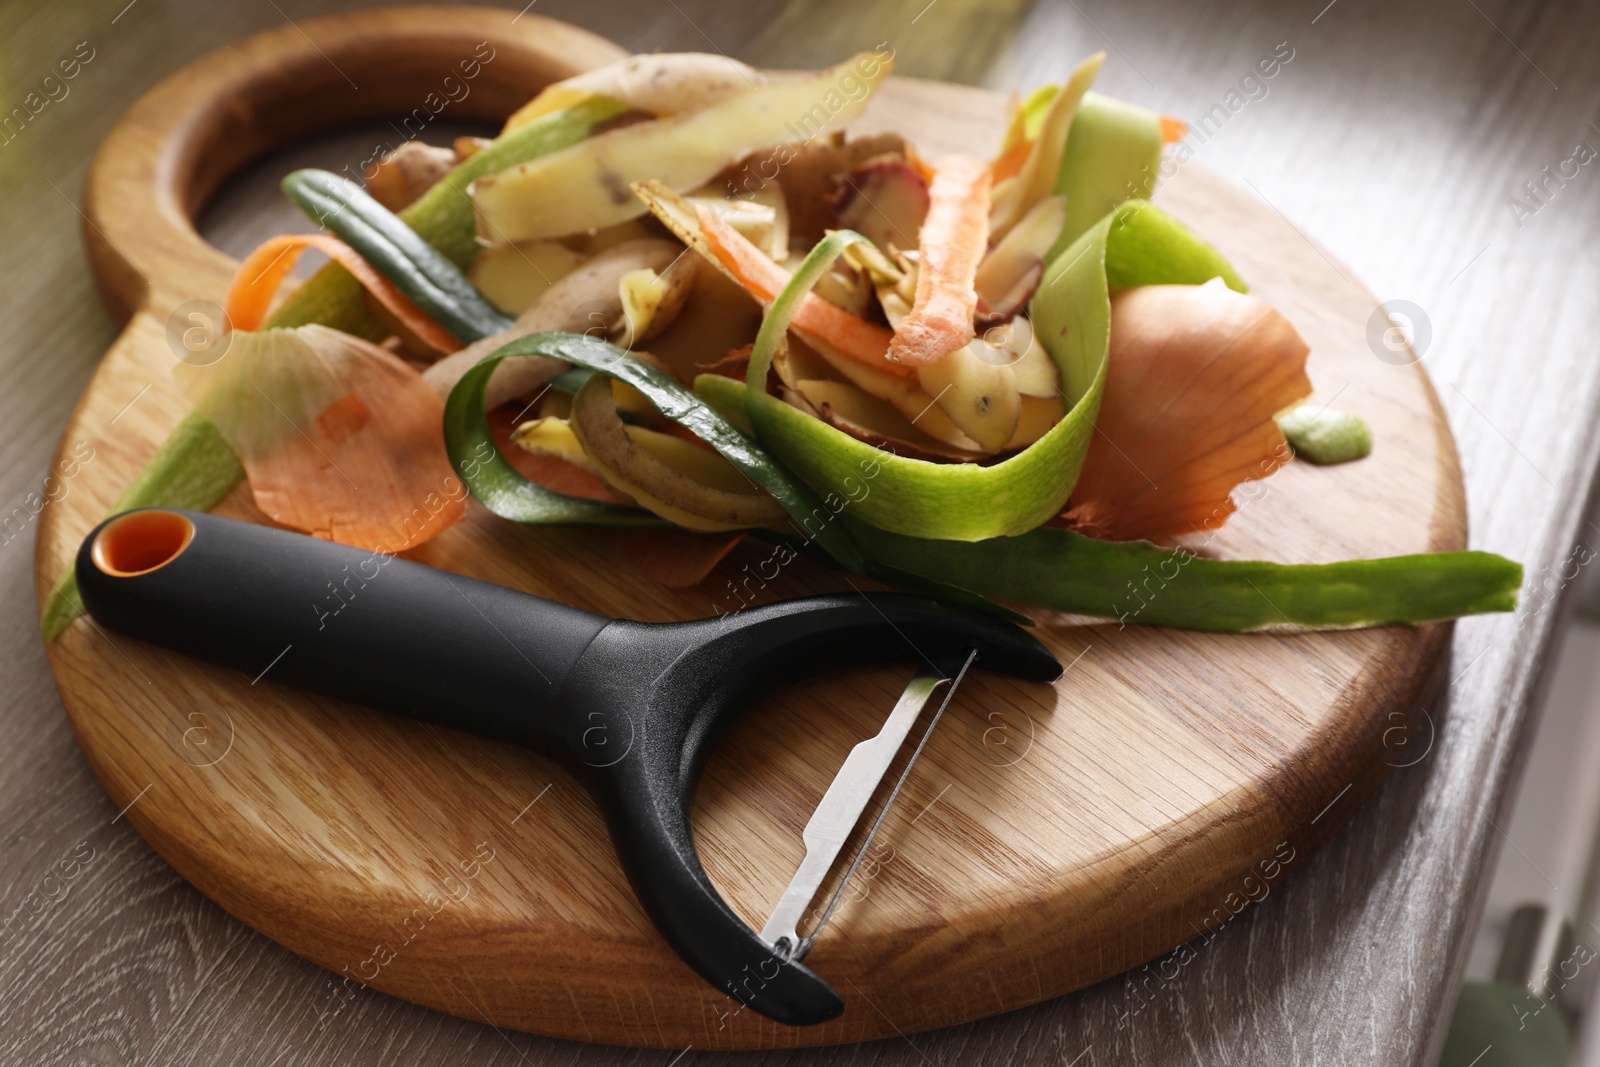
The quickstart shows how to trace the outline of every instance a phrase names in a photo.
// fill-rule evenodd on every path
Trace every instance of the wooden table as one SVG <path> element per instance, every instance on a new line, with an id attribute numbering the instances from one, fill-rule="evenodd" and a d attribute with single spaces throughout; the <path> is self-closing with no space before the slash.
<path id="1" fill-rule="evenodd" d="M 5 701 L 0 717 L 0 1061 L 128 1064 L 605 1063 L 1429 1063 L 1437 1053 L 1500 834 L 1496 826 L 1566 589 L 1600 533 L 1584 521 L 1599 440 L 1600 176 L 1592 162 L 1531 200 L 1522 185 L 1560 169 L 1580 141 L 1600 150 L 1600 71 L 1585 50 L 1600 29 L 1600 6 L 1316 0 L 1309 4 L 1058 3 L 832 0 L 721 9 L 709 0 L 639 4 L 544 0 L 534 12 L 576 22 L 638 50 L 719 50 L 762 65 L 815 65 L 888 39 L 904 72 L 1025 88 L 1063 75 L 1078 56 L 1104 47 L 1111 56 L 1100 87 L 1192 121 L 1213 113 L 1195 158 L 1231 176 L 1325 244 L 1382 299 L 1410 301 L 1429 335 L 1423 353 L 1460 441 L 1475 545 L 1523 560 L 1530 575 L 1520 616 L 1465 621 L 1457 628 L 1448 688 L 1430 713 L 1433 734 L 1396 739 L 1391 780 L 1323 852 L 1205 947 L 1072 996 L 970 1026 L 831 1051 L 722 1057 L 586 1047 L 504 1032 L 365 992 L 342 1001 L 325 973 L 236 923 L 180 880 L 134 834 L 88 772 L 61 711 L 36 633 L 31 576 L 32 512 L 59 427 L 117 326 L 101 309 L 79 249 L 76 198 L 91 152 L 127 103 L 169 71 L 223 42 L 350 3 L 112 0 L 103 4 L 0 7 L 1 106 L 9 113 L 64 59 L 79 59 L 76 78 L 24 127 L 0 132 L 0 268 L 9 310 L 0 359 L 0 625 Z M 1264 56 L 1294 54 L 1271 81 L 1245 83 L 1231 112 L 1226 97 Z"/>

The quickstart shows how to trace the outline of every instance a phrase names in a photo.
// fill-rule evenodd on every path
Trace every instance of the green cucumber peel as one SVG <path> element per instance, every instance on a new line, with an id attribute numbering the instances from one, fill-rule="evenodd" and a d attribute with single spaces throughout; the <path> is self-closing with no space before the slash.
<path id="1" fill-rule="evenodd" d="M 526 478 L 501 455 L 488 428 L 484 394 L 494 371 L 504 359 L 517 354 L 502 349 L 486 357 L 463 376 L 446 400 L 443 426 L 446 449 L 455 469 L 471 493 L 493 513 L 514 522 L 536 525 L 561 524 L 633 527 L 657 527 L 671 525 L 640 509 L 565 495 L 546 488 Z"/>
<path id="2" fill-rule="evenodd" d="M 476 179 L 586 140 L 597 126 L 627 111 L 626 105 L 597 96 L 549 114 L 502 135 L 455 167 L 416 201 L 398 213 L 401 220 L 460 269 L 467 269 L 478 250 L 474 210 L 467 188 Z M 330 262 L 294 291 L 265 323 L 267 327 L 288 327 L 318 323 L 376 341 L 387 333 L 363 304 L 360 284 L 340 265 Z"/>
<path id="3" fill-rule="evenodd" d="M 1145 542 L 1103 542 L 1048 526 L 1021 536 L 967 544 L 917 539 L 859 527 L 852 530 L 870 557 L 914 574 L 933 575 L 991 597 L 1069 613 L 1117 620 L 1121 624 L 1168 626 L 1192 630 L 1243 633 L 1279 630 L 1331 630 L 1418 623 L 1515 610 L 1523 574 L 1521 565 L 1489 552 L 1461 551 L 1315 564 L 1289 564 L 1211 559 Z"/>
<path id="4" fill-rule="evenodd" d="M 1154 190 L 1160 167 L 1163 139 L 1160 117 L 1153 111 L 1090 91 L 1085 93 L 1077 109 L 1064 146 L 1053 192 L 1065 197 L 1066 211 L 1062 232 L 1046 258 L 1052 260 L 1095 223 L 1125 201 L 1148 199 Z"/>
<path id="5" fill-rule="evenodd" d="M 722 375 L 711 373 L 698 374 L 693 383 L 694 392 L 749 438 L 756 439 L 757 435 L 749 416 L 749 400 L 747 383 Z"/>
<path id="6" fill-rule="evenodd" d="M 796 531 L 850 571 L 862 572 L 866 562 L 825 503 L 703 399 L 656 366 L 612 345 L 581 333 L 549 332 L 518 338 L 489 355 L 462 378 L 446 401 L 445 434 L 447 451 L 470 491 L 494 513 L 517 522 L 538 523 L 586 521 L 565 514 L 578 506 L 609 509 L 599 521 L 617 525 L 625 512 L 629 525 L 667 525 L 647 512 L 570 498 L 537 485 L 521 475 L 494 450 L 487 426 L 483 395 L 494 369 L 504 359 L 519 356 L 545 356 L 625 382 L 647 397 L 663 416 L 689 429 L 779 502 L 797 523 Z"/>
<path id="7" fill-rule="evenodd" d="M 303 169 L 291 173 L 281 182 L 285 194 L 310 217 L 347 243 L 419 308 L 458 340 L 469 343 L 508 329 L 514 321 L 487 302 L 458 266 L 421 237 L 400 218 L 371 197 L 362 187 L 330 171 Z"/>

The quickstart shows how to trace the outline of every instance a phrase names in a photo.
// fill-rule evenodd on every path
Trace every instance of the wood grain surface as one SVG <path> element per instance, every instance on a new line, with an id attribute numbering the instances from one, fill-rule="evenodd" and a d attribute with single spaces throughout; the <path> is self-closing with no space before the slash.
<path id="1" fill-rule="evenodd" d="M 1426 1063 L 1434 1052 L 1476 906 L 1476 871 L 1495 852 L 1497 806 L 1514 774 L 1529 699 L 1561 605 L 1563 563 L 1572 555 L 1595 462 L 1596 203 L 1579 176 L 1517 227 L 1505 199 L 1569 154 L 1596 108 L 1597 74 L 1579 50 L 1599 20 L 1591 7 L 1450 9 L 1342 1 L 1334 7 L 1037 5 L 988 77 L 1003 88 L 1060 76 L 1072 56 L 1111 45 L 1105 89 L 1194 119 L 1280 41 L 1293 41 L 1297 59 L 1197 154 L 1330 245 L 1346 273 L 1424 308 L 1434 332 L 1424 356 L 1462 443 L 1475 543 L 1529 564 L 1530 605 L 1518 619 L 1472 620 L 1457 627 L 1450 687 L 1414 737 L 1421 758 L 1397 773 L 1321 855 L 1215 938 L 1091 990 L 984 1022 L 861 1046 L 764 1056 L 761 1062 L 920 1063 Z M 0 883 L 5 918 L 0 1043 L 5 1058 L 29 1063 L 723 1062 L 698 1050 L 638 1054 L 525 1037 L 415 1008 L 367 990 L 341 995 L 322 972 L 248 931 L 185 886 L 127 830 L 127 816 L 96 786 L 59 713 L 32 626 L 25 520 L 5 548 L 8 702 L 0 750 L 8 865 Z M 12 70 L 42 74 L 85 38 L 99 47 L 72 90 L 0 151 L 11 207 L 2 217 L 5 276 L 18 312 L 0 364 L 8 488 L 24 514 L 66 410 L 113 333 L 96 312 L 74 232 L 81 222 L 71 203 L 83 164 L 130 99 L 183 61 L 256 28 L 311 14 L 298 6 L 225 8 L 145 1 L 128 9 L 6 9 L 3 45 Z M 547 4 L 538 9 L 596 27 L 636 50 L 717 47 L 755 62 L 784 63 L 783 42 L 762 35 L 781 13 L 753 6 L 721 12 L 685 0 L 666 6 Z M 1355 793 L 1329 786 L 1330 819 Z M 942 18 L 943 0 L 916 25 Z"/>
<path id="2" fill-rule="evenodd" d="M 338 706 L 108 635 L 86 619 L 48 649 L 69 715 L 96 774 L 157 852 L 226 910 L 341 978 L 498 1026 L 608 1044 L 739 1048 L 841 1043 L 961 1023 L 1083 987 L 1222 927 L 1320 844 L 1375 786 L 1443 651 L 1447 627 L 1291 636 L 1206 635 L 1046 618 L 1039 634 L 1072 670 L 1052 689 L 974 675 L 874 845 L 870 866 L 809 960 L 847 999 L 844 1017 L 823 1027 L 782 1028 L 697 980 L 653 931 L 626 886 L 593 807 L 575 784 L 522 751 Z M 180 213 L 216 170 L 161 167 L 163 159 L 214 159 L 223 145 L 276 147 L 310 99 L 303 71 L 336 68 L 372 88 L 373 118 L 485 37 L 498 53 L 489 88 L 549 80 L 583 53 L 610 58 L 580 33 L 532 17 L 508 34 L 499 13 L 398 9 L 311 23 L 318 50 L 283 29 L 192 65 L 141 100 L 108 139 L 87 185 L 85 239 L 104 288 L 115 296 L 138 274 L 144 299 L 64 429 L 58 465 L 88 439 L 96 457 L 71 499 L 41 516 L 37 562 L 40 594 L 183 414 L 165 319 L 183 300 L 221 300 L 228 274 Z M 1316 396 L 1367 417 L 1380 444 L 1363 464 L 1319 469 L 1301 463 L 1241 493 L 1244 514 L 1195 550 L 1225 557 L 1313 561 L 1464 548 L 1464 510 L 1453 442 L 1421 368 L 1375 361 L 1360 329 L 1377 301 L 1269 207 L 1190 164 L 1158 199 L 1207 236 L 1308 339 Z M 904 678 L 885 668 L 816 680 L 764 703 L 713 756 L 695 822 L 710 874 L 736 909 L 757 927 L 802 856 L 801 829 L 851 745 L 876 730 Z M 738 608 L 722 601 L 760 548 L 726 561 L 698 590 L 653 588 L 588 531 L 515 530 L 476 507 L 471 519 L 412 555 L 428 563 L 613 616 L 668 622 Z M 1006 110 L 998 93 L 892 79 L 861 125 L 904 133 L 927 154 L 997 148 Z M 757 594 L 762 601 L 850 588 L 821 567 L 793 566 Z M 150 395 L 119 418 L 115 443 L 95 435 L 141 387 Z M 222 510 L 254 517 L 245 487 Z M 211 117 L 217 99 L 250 102 L 225 118 Z M 1347 804 L 1327 812 L 1326 792 L 1350 786 Z"/>

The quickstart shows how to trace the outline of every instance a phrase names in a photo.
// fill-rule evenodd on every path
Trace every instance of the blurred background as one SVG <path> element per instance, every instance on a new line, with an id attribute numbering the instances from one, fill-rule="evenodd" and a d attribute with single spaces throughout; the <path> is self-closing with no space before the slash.
<path id="1" fill-rule="evenodd" d="M 1557 1024 L 1574 1036 L 1567 1063 L 1600 1065 L 1600 1006 L 1597 1002 L 1595 951 L 1600 945 L 1600 776 L 1600 598 L 1600 579 L 1586 571 L 1576 584 L 1576 613 L 1560 634 L 1548 690 L 1540 704 L 1521 783 L 1511 803 L 1510 818 L 1496 824 L 1504 830 L 1499 861 L 1482 875 L 1489 888 L 1483 916 L 1472 941 L 1451 1064 L 1472 1048 L 1481 1049 L 1477 1027 L 1492 1031 L 1496 1010 L 1510 1009 L 1502 1047 L 1512 1047 L 1528 1026 Z M 1497 998 L 1492 991 L 1501 986 L 1520 987 L 1539 998 L 1536 1003 Z"/>
<path id="2" fill-rule="evenodd" d="M 638 51 L 718 51 L 762 66 L 815 67 L 890 41 L 903 74 L 1021 91 L 1062 78 L 1084 54 L 1110 53 L 1097 88 L 1194 123 L 1231 97 L 1244 102 L 1189 138 L 1195 164 L 1222 172 L 1324 245 L 1383 302 L 1405 301 L 1404 329 L 1434 382 L 1462 453 L 1474 545 L 1524 561 L 1530 574 L 1516 625 L 1476 618 L 1459 624 L 1445 689 L 1379 795 L 1288 885 L 1246 916 L 1159 1002 L 1130 1022 L 1117 1016 L 1117 982 L 978 1025 L 857 1050 L 759 1058 L 761 1063 L 1440 1063 L 1455 1067 L 1600 1062 L 1600 1007 L 1593 1006 L 1600 950 L 1600 586 L 1590 568 L 1600 522 L 1589 517 L 1600 413 L 1600 177 L 1591 161 L 1600 147 L 1600 4 L 1466 0 L 1177 3 L 1152 0 L 808 0 L 730 4 L 701 0 L 539 0 L 505 5 L 507 18 L 566 19 Z M 0 544 L 0 842 L 0 908 L 6 915 L 74 841 L 90 841 L 95 860 L 46 915 L 7 925 L 0 941 L 0 1063 L 723 1063 L 731 1057 L 592 1049 L 497 1031 L 365 993 L 326 1031 L 306 1008 L 325 976 L 221 913 L 163 864 L 112 809 L 74 744 L 37 637 L 28 517 Z M 102 308 L 80 250 L 77 199 L 95 148 L 132 100 L 164 76 L 220 45 L 363 3 L 293 0 L 107 0 L 63 5 L 0 0 L 0 108 L 49 97 L 0 133 L 0 270 L 6 312 L 0 346 L 0 493 L 10 515 L 39 488 L 64 419 L 120 326 Z M 294 212 L 273 205 L 285 162 L 358 167 L 383 131 L 354 130 L 299 146 L 236 177 L 200 213 L 202 232 L 236 255 Z M 68 57 L 79 69 L 60 94 L 42 80 Z M 1271 55 L 1282 65 L 1270 81 L 1252 74 Z"/>

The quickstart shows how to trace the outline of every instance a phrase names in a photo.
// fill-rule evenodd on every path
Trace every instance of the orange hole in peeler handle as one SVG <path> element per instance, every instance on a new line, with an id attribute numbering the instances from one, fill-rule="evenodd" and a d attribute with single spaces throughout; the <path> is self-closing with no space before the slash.
<path id="1" fill-rule="evenodd" d="M 93 562 L 103 572 L 114 577 L 133 577 L 152 572 L 166 565 L 182 553 L 192 541 L 194 528 L 190 520 L 181 514 L 163 510 L 148 510 L 129 513 L 111 522 L 97 535 L 92 551 Z"/>

